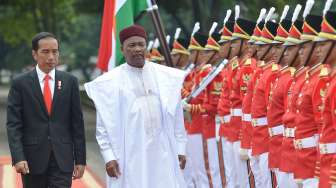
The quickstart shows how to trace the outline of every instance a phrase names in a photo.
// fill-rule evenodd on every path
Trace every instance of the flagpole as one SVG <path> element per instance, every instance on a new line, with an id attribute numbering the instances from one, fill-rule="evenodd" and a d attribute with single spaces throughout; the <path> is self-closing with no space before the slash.
<path id="1" fill-rule="evenodd" d="M 166 39 L 165 35 L 166 36 L 160 16 L 158 11 L 158 7 L 155 0 L 147 0 L 147 3 L 148 7 L 147 12 L 150 12 L 155 29 L 157 35 L 160 42 L 161 48 L 162 46 L 163 53 L 165 60 L 166 65 L 170 67 L 173 67 L 172 60 L 170 54 L 170 52 Z"/>

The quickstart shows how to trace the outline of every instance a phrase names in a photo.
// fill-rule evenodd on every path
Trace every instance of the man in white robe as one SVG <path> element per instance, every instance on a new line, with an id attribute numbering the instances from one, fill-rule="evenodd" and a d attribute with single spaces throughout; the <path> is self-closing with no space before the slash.
<path id="1" fill-rule="evenodd" d="M 140 26 L 133 25 L 120 32 L 120 41 L 122 45 L 122 51 L 127 63 L 120 66 L 99 77 L 93 81 L 85 84 L 85 88 L 88 95 L 94 102 L 97 110 L 97 124 L 96 137 L 106 164 L 107 178 L 107 187 L 112 188 L 185 188 L 185 184 L 181 169 L 185 167 L 185 147 L 187 142 L 183 119 L 183 113 L 180 94 L 184 76 L 182 71 L 149 62 L 145 62 L 146 36 L 144 29 Z"/>

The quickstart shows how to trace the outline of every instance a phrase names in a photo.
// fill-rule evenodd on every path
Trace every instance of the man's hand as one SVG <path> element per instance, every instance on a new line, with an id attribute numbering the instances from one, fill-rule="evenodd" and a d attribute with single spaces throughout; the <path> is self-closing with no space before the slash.
<path id="1" fill-rule="evenodd" d="M 185 168 L 186 162 L 186 156 L 184 155 L 178 155 L 179 163 L 181 169 L 183 170 Z"/>
<path id="2" fill-rule="evenodd" d="M 22 175 L 29 174 L 29 169 L 27 161 L 19 161 L 21 162 L 17 162 L 15 165 L 16 172 L 19 173 L 24 174 Z"/>
<path id="3" fill-rule="evenodd" d="M 248 150 L 246 149 L 244 149 L 240 148 L 239 151 L 239 153 L 241 160 L 248 160 L 249 158 L 248 154 Z"/>
<path id="4" fill-rule="evenodd" d="M 84 165 L 75 165 L 72 178 L 73 180 L 78 179 L 82 177 L 84 173 L 85 167 Z"/>
<path id="5" fill-rule="evenodd" d="M 107 174 L 111 177 L 117 178 L 121 175 L 118 163 L 116 160 L 111 160 L 113 161 L 108 161 L 110 162 L 106 163 L 106 168 Z"/>
<path id="6" fill-rule="evenodd" d="M 191 112 L 191 108 L 192 108 L 191 104 L 187 104 L 183 106 L 183 109 L 188 112 Z"/>

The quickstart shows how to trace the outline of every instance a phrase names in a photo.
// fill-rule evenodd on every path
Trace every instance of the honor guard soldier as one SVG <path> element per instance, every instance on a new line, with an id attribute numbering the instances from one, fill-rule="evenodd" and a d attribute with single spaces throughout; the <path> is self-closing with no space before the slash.
<path id="1" fill-rule="evenodd" d="M 232 35 L 231 48 L 232 58 L 229 65 L 228 84 L 230 93 L 229 96 L 229 100 L 231 104 L 230 115 L 231 115 L 229 125 L 231 133 L 228 138 L 228 141 L 232 143 L 233 147 L 233 156 L 236 172 L 235 174 L 237 186 L 243 187 L 247 187 L 249 184 L 249 176 L 248 172 L 249 166 L 247 161 L 240 158 L 240 148 L 241 150 L 240 134 L 242 126 L 242 102 L 240 92 L 240 82 L 241 78 L 239 72 L 242 65 L 249 56 L 248 45 L 248 41 L 253 33 L 253 30 L 256 24 L 254 22 L 240 18 L 239 18 L 239 6 L 236 6 L 236 21 L 234 27 L 234 31 Z"/>
<path id="2" fill-rule="evenodd" d="M 314 103 L 314 112 L 316 112 L 316 119 L 321 131 L 319 139 L 319 149 L 320 153 L 319 158 L 320 164 L 319 187 L 324 187 L 328 188 L 331 187 L 331 176 L 333 160 L 336 153 L 335 145 L 336 145 L 335 129 L 332 123 L 332 112 L 331 107 L 333 98 L 335 98 L 335 69 L 336 53 L 335 55 L 336 48 L 335 44 L 336 38 L 336 34 L 335 30 L 336 26 L 335 18 L 336 14 L 335 12 L 324 10 L 324 18 L 321 27 L 321 31 L 317 40 L 321 43 L 318 50 L 319 58 L 325 66 L 320 71 L 319 78 L 313 95 Z M 317 119 L 318 115 L 321 118 Z M 326 4 L 327 8 L 328 8 L 328 3 Z M 331 1 L 328 2 L 331 4 Z M 333 68 L 331 71 L 331 67 Z"/>
<path id="3" fill-rule="evenodd" d="M 301 44 L 300 56 L 301 64 L 294 76 L 305 80 L 299 94 L 296 104 L 296 108 L 299 112 L 296 116 L 295 137 L 296 159 L 298 161 L 295 165 L 294 176 L 297 182 L 298 182 L 304 186 L 302 187 L 317 186 L 317 179 L 314 178 L 314 173 L 317 155 L 317 149 L 316 151 L 318 131 L 317 126 L 314 120 L 311 96 L 313 89 L 313 84 L 317 82 L 310 79 L 309 72 L 309 68 L 317 63 L 315 43 L 314 41 L 321 27 L 322 18 L 323 17 L 309 14 L 310 9 L 313 5 L 314 1 L 307 1 L 305 10 L 303 16 L 304 17 L 303 32 L 301 36 L 302 43 Z M 300 81 L 296 83 L 302 83 Z"/>

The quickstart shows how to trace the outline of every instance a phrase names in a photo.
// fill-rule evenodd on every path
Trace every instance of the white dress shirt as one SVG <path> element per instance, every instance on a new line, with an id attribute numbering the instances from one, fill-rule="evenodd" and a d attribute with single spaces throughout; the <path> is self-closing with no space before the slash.
<path id="1" fill-rule="evenodd" d="M 36 66 L 36 70 L 39 81 L 40 87 L 43 95 L 44 94 L 44 90 L 43 92 L 44 86 L 44 80 L 46 73 L 43 72 L 38 66 L 37 64 Z M 49 82 L 49 86 L 51 90 L 51 94 L 53 98 L 54 93 L 55 83 L 55 69 L 54 69 L 50 71 L 48 75 L 50 76 Z"/>

